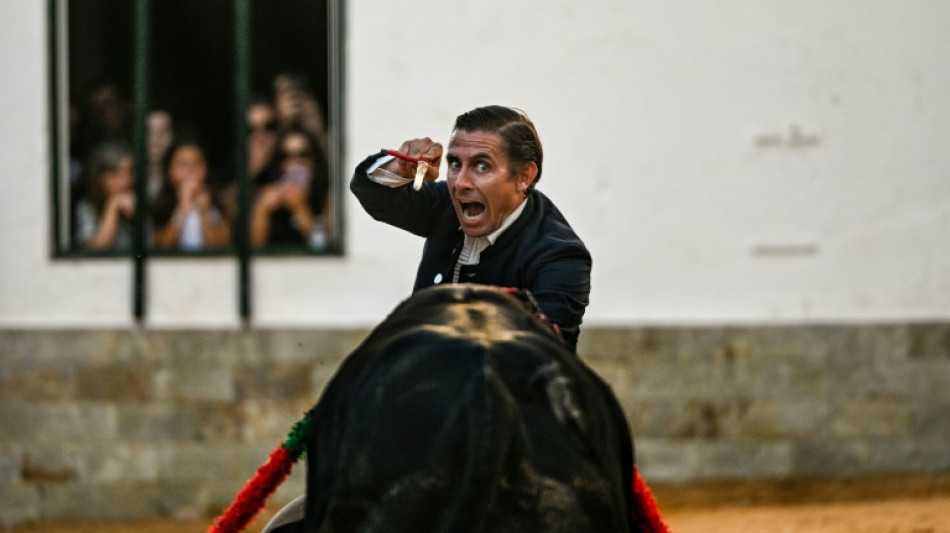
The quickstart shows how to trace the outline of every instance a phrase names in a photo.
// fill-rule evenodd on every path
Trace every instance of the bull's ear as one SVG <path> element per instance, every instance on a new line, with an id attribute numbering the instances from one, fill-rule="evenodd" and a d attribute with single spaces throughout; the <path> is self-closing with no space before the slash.
<path id="1" fill-rule="evenodd" d="M 536 300 L 530 290 L 526 289 L 519 289 L 519 297 L 524 303 L 526 307 L 533 314 L 540 313 L 540 308 Z"/>
<path id="2" fill-rule="evenodd" d="M 513 296 L 520 302 L 521 302 L 525 310 L 532 314 L 536 314 L 540 312 L 540 309 L 535 299 L 529 290 L 525 289 L 510 287 L 497 287 L 497 289 L 505 293 Z"/>
<path id="3" fill-rule="evenodd" d="M 548 318 L 541 310 L 535 298 L 529 289 L 509 289 L 509 293 L 516 297 L 520 301 L 527 312 L 537 317 L 543 322 L 548 325 L 557 338 L 563 340 L 563 335 L 559 326 Z"/>

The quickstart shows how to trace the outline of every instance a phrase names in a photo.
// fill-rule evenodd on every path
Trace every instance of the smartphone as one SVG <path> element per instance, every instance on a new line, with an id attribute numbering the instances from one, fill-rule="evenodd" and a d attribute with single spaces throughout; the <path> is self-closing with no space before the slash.
<path id="1" fill-rule="evenodd" d="M 304 167 L 295 166 L 285 171 L 279 181 L 282 184 L 289 184 L 303 188 L 309 187 L 312 177 L 312 172 Z"/>

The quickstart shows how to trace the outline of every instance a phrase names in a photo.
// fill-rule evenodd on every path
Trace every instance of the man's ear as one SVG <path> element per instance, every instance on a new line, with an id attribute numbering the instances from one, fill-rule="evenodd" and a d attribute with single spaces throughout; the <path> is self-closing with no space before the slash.
<path id="1" fill-rule="evenodd" d="M 518 191 L 525 195 L 537 177 L 538 173 L 538 168 L 535 162 L 532 161 L 522 165 L 518 175 Z"/>

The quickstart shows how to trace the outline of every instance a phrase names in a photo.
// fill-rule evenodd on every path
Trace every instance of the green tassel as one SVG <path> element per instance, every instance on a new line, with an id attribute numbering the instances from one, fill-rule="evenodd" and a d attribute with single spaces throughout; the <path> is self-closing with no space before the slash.
<path id="1" fill-rule="evenodd" d="M 281 446 L 289 451 L 297 460 L 306 454 L 306 444 L 305 440 L 309 425 L 309 416 L 305 416 L 304 418 L 295 423 Z"/>

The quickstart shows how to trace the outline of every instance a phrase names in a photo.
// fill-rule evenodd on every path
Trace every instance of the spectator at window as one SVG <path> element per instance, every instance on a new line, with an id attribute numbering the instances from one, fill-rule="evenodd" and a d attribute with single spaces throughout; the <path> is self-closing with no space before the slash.
<path id="1" fill-rule="evenodd" d="M 248 175 L 253 183 L 258 182 L 273 160 L 277 141 L 278 122 L 274 106 L 265 98 L 261 97 L 254 100 L 249 107 L 246 115 L 247 129 L 247 151 Z"/>
<path id="2" fill-rule="evenodd" d="M 132 106 L 116 82 L 107 79 L 94 82 L 85 93 L 77 118 L 76 131 L 76 146 L 77 156 L 83 159 L 93 150 L 105 141 L 128 142 L 131 138 L 132 114 Z"/>
<path id="3" fill-rule="evenodd" d="M 76 205 L 75 240 L 82 248 L 93 250 L 130 250 L 132 246 L 133 230 L 132 219 L 135 208 L 135 197 L 133 189 L 133 156 L 131 150 L 124 144 L 112 141 L 107 141 L 94 150 L 89 159 L 87 171 L 81 181 L 85 186 L 85 197 L 81 198 Z"/>
<path id="4" fill-rule="evenodd" d="M 277 154 L 271 169 L 257 185 L 251 219 L 251 243 L 256 247 L 267 245 L 302 244 L 321 249 L 326 246 L 328 215 L 327 203 L 328 173 L 325 157 L 313 135 L 299 127 L 293 127 L 282 132 L 277 142 Z"/>
<path id="5" fill-rule="evenodd" d="M 154 227 L 153 241 L 156 248 L 175 248 L 185 251 L 193 251 L 229 245 L 231 238 L 230 222 L 225 218 L 221 203 L 208 184 L 208 166 L 204 149 L 195 141 L 186 140 L 174 142 L 163 159 L 163 183 L 152 208 L 152 216 Z"/>
<path id="6" fill-rule="evenodd" d="M 322 108 L 313 95 L 305 76 L 295 73 L 282 73 L 275 77 L 273 83 L 275 108 L 280 126 L 284 129 L 295 126 L 302 128 L 314 136 L 324 153 L 328 152 L 328 143 L 324 116 Z"/>
<path id="7" fill-rule="evenodd" d="M 162 160 L 174 140 L 174 125 L 172 117 L 168 111 L 158 109 L 148 113 L 146 118 L 147 154 L 147 184 L 148 198 L 153 201 L 159 192 L 163 179 Z"/>
<path id="8" fill-rule="evenodd" d="M 231 153 L 226 161 L 219 166 L 223 171 L 223 197 L 227 215 L 232 220 L 238 220 L 239 214 L 237 180 L 248 179 L 251 186 L 265 181 L 265 174 L 271 170 L 275 156 L 279 126 L 273 104 L 267 97 L 259 96 L 252 100 L 245 115 L 246 127 L 246 146 L 247 168 L 246 173 L 234 172 L 235 153 Z"/>

